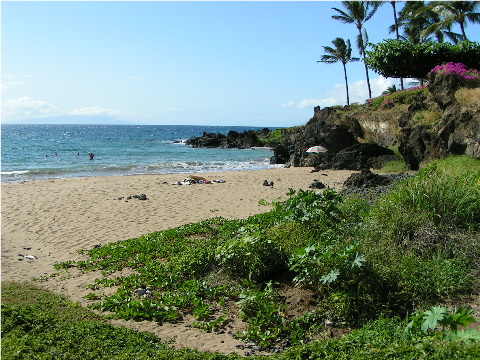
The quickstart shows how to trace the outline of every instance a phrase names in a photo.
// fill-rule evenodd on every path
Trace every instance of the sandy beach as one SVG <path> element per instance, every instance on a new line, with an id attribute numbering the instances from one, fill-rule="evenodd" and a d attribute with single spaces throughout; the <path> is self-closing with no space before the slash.
<path id="1" fill-rule="evenodd" d="M 268 211 L 271 207 L 258 204 L 260 199 L 268 201 L 285 197 L 290 188 L 307 190 L 315 178 L 331 188 L 341 189 L 344 181 L 354 172 L 345 170 L 335 171 L 331 170 L 311 173 L 312 168 L 284 168 L 279 169 L 193 174 L 145 175 L 106 177 L 65 178 L 1 184 L 1 241 L 2 281 L 29 281 L 33 278 L 45 278 L 37 284 L 85 304 L 83 297 L 89 292 L 83 286 L 94 281 L 96 274 L 70 275 L 66 278 L 48 276 L 55 272 L 53 265 L 58 262 L 84 259 L 76 250 L 89 248 L 106 243 L 138 237 L 142 235 L 213 217 L 244 218 L 254 214 Z M 153 323 L 121 322 L 126 326 L 154 332 L 164 340 L 176 336 L 175 345 L 228 353 L 236 350 L 235 346 L 240 343 L 228 335 L 218 336 L 204 333 L 181 324 L 159 326 Z M 184 185 L 172 185 L 190 175 L 199 175 L 211 180 L 223 180 L 219 183 Z M 126 197 L 145 194 L 148 200 Z M 263 181 L 273 182 L 274 186 L 264 186 Z"/>

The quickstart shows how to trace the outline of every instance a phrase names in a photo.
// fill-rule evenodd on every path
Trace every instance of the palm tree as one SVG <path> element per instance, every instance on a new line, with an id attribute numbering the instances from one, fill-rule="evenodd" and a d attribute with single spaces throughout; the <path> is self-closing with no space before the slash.
<path id="1" fill-rule="evenodd" d="M 440 31 L 444 30 L 446 35 L 454 42 L 456 43 L 460 40 L 468 40 L 466 35 L 465 28 L 468 22 L 476 23 L 480 23 L 480 14 L 477 10 L 479 6 L 479 1 L 434 1 L 429 3 L 425 11 L 432 11 L 438 14 L 440 17 L 439 21 L 432 24 L 424 30 L 424 34 L 430 34 L 436 31 Z M 453 24 L 457 24 L 460 26 L 461 34 L 457 34 L 450 31 Z"/>
<path id="2" fill-rule="evenodd" d="M 359 61 L 359 58 L 352 58 L 351 56 L 352 50 L 350 40 L 345 41 L 344 39 L 338 37 L 332 41 L 334 48 L 327 46 L 323 46 L 324 51 L 326 54 L 322 55 L 321 60 L 316 62 L 332 63 L 336 63 L 340 61 L 343 65 L 345 82 L 347 98 L 347 105 L 349 105 L 349 97 L 348 82 L 346 68 L 346 64 L 349 62 Z"/>
<path id="3" fill-rule="evenodd" d="M 396 85 L 393 85 L 389 87 L 384 91 L 383 90 L 382 94 L 391 94 L 395 92 L 397 92 L 397 90 Z"/>
<path id="4" fill-rule="evenodd" d="M 396 35 L 396 39 L 399 40 L 400 36 L 399 37 L 398 25 L 398 21 L 396 7 L 396 1 L 390 1 L 391 6 L 392 5 L 394 17 L 394 28 Z M 404 90 L 404 87 L 403 78 L 400 78 L 400 86 L 401 90 Z"/>
<path id="5" fill-rule="evenodd" d="M 357 37 L 357 44 L 361 57 L 365 58 L 365 50 L 368 39 L 367 33 L 364 27 L 365 22 L 369 20 L 374 15 L 380 4 L 380 2 L 372 1 L 342 1 L 343 6 L 345 7 L 346 11 L 341 10 L 337 8 L 332 8 L 340 15 L 333 15 L 332 18 L 347 24 L 354 24 L 360 34 Z M 365 63 L 365 68 L 369 97 L 370 98 L 372 97 L 367 64 Z"/>
<path id="6" fill-rule="evenodd" d="M 389 27 L 390 33 L 399 29 L 399 28 L 403 28 L 403 35 L 399 38 L 417 44 L 428 42 L 433 40 L 424 31 L 424 30 L 436 22 L 440 21 L 440 18 L 438 14 L 430 9 L 428 7 L 424 1 L 407 1 L 403 9 L 399 12 L 399 16 L 397 20 L 397 25 Z M 444 35 L 443 32 L 437 29 L 433 33 L 439 43 L 443 42 Z"/>

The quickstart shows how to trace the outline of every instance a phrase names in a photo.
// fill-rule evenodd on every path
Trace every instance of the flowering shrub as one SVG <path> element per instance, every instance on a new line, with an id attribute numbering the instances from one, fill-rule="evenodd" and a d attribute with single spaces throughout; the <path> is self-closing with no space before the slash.
<path id="1" fill-rule="evenodd" d="M 476 81 L 480 79 L 480 72 L 475 69 L 468 69 L 465 65 L 461 63 L 456 63 L 450 62 L 444 65 L 439 65 L 432 69 L 428 74 L 440 74 L 451 75 L 456 76 L 464 80 L 469 81 L 473 80 Z"/>

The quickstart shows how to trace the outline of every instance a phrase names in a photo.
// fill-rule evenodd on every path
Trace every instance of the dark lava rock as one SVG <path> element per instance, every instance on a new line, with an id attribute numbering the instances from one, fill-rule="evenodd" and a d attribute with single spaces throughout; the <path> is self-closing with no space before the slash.
<path id="1" fill-rule="evenodd" d="M 357 195 L 366 199 L 373 204 L 377 198 L 389 191 L 396 182 L 406 179 L 414 175 L 414 173 L 402 173 L 383 175 L 376 175 L 383 179 L 372 180 L 371 182 L 365 179 L 369 177 L 365 171 L 365 177 L 360 174 L 352 174 L 344 183 L 344 187 L 339 194 L 344 196 L 347 195 Z M 362 186 L 362 182 L 373 184 L 376 183 L 380 184 L 384 183 L 387 185 L 377 185 L 369 187 Z M 357 175 L 359 176 L 352 176 Z"/>
<path id="2" fill-rule="evenodd" d="M 385 186 L 391 184 L 391 180 L 388 178 L 381 175 L 376 174 L 372 173 L 369 169 L 363 169 L 360 173 L 356 173 L 351 175 L 344 183 L 344 187 L 368 188 L 379 186 Z"/>
<path id="3" fill-rule="evenodd" d="M 260 147 L 264 146 L 263 142 L 259 138 L 257 132 L 251 130 L 247 130 L 241 133 L 231 130 L 227 135 L 204 132 L 201 137 L 192 137 L 185 142 L 186 144 L 196 148 L 238 148 L 242 149 L 254 147 Z M 263 134 L 267 134 L 270 130 L 266 128 L 262 130 Z"/>
<path id="4" fill-rule="evenodd" d="M 327 186 L 321 182 L 317 180 L 314 180 L 309 187 L 309 188 L 316 189 L 323 189 Z"/>
<path id="5" fill-rule="evenodd" d="M 377 159 L 387 156 L 390 158 L 395 155 L 393 151 L 387 148 L 374 144 L 360 143 L 344 149 L 337 153 L 327 153 L 317 154 L 314 165 L 315 169 L 314 171 L 318 171 L 327 169 L 342 170 L 359 170 L 369 168 L 378 161 Z"/>
<path id="6" fill-rule="evenodd" d="M 138 195 L 134 195 L 130 197 L 135 198 L 139 200 L 148 200 L 147 196 L 145 194 L 142 194 Z"/>
<path id="7" fill-rule="evenodd" d="M 274 154 L 275 155 L 270 158 L 270 163 L 273 164 L 286 164 L 290 157 L 290 153 L 288 149 L 285 146 L 281 145 L 276 145 L 274 148 Z"/>

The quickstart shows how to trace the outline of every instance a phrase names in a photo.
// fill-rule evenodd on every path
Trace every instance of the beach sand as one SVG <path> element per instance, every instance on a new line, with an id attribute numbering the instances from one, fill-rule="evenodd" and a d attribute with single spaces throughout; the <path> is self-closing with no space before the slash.
<path id="1" fill-rule="evenodd" d="M 227 219 L 246 218 L 251 215 L 268 211 L 271 207 L 259 204 L 260 198 L 269 201 L 285 197 L 290 188 L 307 190 L 315 178 L 331 188 L 341 189 L 344 181 L 354 172 L 346 170 L 311 172 L 312 168 L 282 168 L 278 169 L 192 174 L 144 175 L 109 177 L 64 178 L 1 184 L 1 252 L 2 281 L 30 281 L 34 278 L 44 278 L 34 283 L 84 304 L 89 304 L 83 297 L 90 292 L 84 286 L 94 281 L 98 274 L 93 273 L 51 277 L 54 263 L 87 258 L 78 253 L 77 249 L 90 249 L 96 245 L 138 237 L 142 235 L 214 217 L 223 217 Z M 175 347 L 190 347 L 203 351 L 236 352 L 244 354 L 235 347 L 243 343 L 227 335 L 213 335 L 188 327 L 190 319 L 185 319 L 182 323 L 161 325 L 152 322 L 114 321 L 116 323 L 140 330 L 153 332 L 165 340 L 174 338 Z M 212 180 L 224 180 L 224 183 L 181 185 L 171 185 L 190 175 L 200 175 Z M 149 200 L 127 199 L 128 196 L 145 194 Z M 274 186 L 263 186 L 264 180 L 274 181 Z M 24 256 L 35 256 L 32 261 Z"/>

